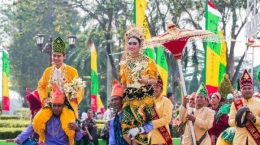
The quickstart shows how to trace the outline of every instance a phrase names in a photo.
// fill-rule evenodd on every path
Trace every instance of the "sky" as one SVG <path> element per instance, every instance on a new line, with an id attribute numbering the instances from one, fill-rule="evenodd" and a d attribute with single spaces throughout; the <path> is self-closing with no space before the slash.
<path id="1" fill-rule="evenodd" d="M 241 31 L 240 35 L 238 36 L 236 45 L 235 50 L 235 55 L 238 56 L 242 56 L 243 54 L 246 49 L 246 44 L 245 46 L 246 41 L 245 32 L 245 27 L 243 27 L 243 29 Z M 259 58 L 260 51 L 260 47 L 253 47 L 255 48 L 250 47 L 248 50 L 248 52 L 246 56 L 246 59 L 252 60 L 252 56 L 254 57 L 253 64 L 255 66 L 259 65 L 260 63 L 260 56 Z M 251 53 L 254 52 L 254 54 Z"/>

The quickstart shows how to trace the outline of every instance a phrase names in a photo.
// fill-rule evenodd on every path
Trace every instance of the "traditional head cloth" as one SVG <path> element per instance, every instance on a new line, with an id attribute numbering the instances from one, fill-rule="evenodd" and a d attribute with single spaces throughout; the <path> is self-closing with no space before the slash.
<path id="1" fill-rule="evenodd" d="M 253 84 L 252 79 L 250 75 L 246 69 L 245 69 L 240 79 L 240 88 L 242 88 L 246 86 L 251 86 L 252 88 Z"/>
<path id="2" fill-rule="evenodd" d="M 37 90 L 33 91 L 34 92 L 29 92 L 29 90 L 30 89 L 26 88 L 27 95 L 26 97 L 26 101 L 30 104 L 29 107 L 31 108 L 29 108 L 31 112 L 31 119 L 33 119 L 36 114 L 41 108 L 42 106 L 39 95 Z"/>
<path id="3" fill-rule="evenodd" d="M 52 97 L 51 98 L 51 102 L 57 104 L 64 104 L 64 98 L 65 100 L 64 95 L 60 90 L 57 84 L 54 84 L 53 87 L 52 91 L 53 91 Z"/>
<path id="4" fill-rule="evenodd" d="M 189 96 L 189 100 L 190 100 L 194 101 L 195 99 L 196 92 L 194 92 Z"/>
<path id="5" fill-rule="evenodd" d="M 196 93 L 196 94 L 200 94 L 204 96 L 206 99 L 208 95 L 206 87 L 205 87 L 204 83 L 201 83 L 200 87 L 199 88 Z"/>
<path id="6" fill-rule="evenodd" d="M 221 97 L 221 96 L 219 92 L 217 92 L 213 93 L 210 97 L 211 99 L 211 96 L 215 95 L 220 101 Z"/>
<path id="7" fill-rule="evenodd" d="M 112 83 L 113 85 L 112 92 L 111 93 L 111 97 L 115 96 L 122 97 L 123 97 L 123 91 L 124 93 L 122 86 L 118 80 L 114 79 Z"/>
<path id="8" fill-rule="evenodd" d="M 63 40 L 59 37 L 55 39 L 52 44 L 52 52 L 56 52 L 65 54 L 66 49 L 65 48 L 65 44 Z"/>
<path id="9" fill-rule="evenodd" d="M 163 81 L 160 75 L 158 75 L 157 84 L 156 85 L 160 86 L 163 90 Z"/>
<path id="10" fill-rule="evenodd" d="M 227 96 L 228 101 L 229 100 L 233 100 L 234 98 L 233 94 L 229 93 Z"/>
<path id="11" fill-rule="evenodd" d="M 143 28 L 139 26 L 130 25 L 130 27 L 129 25 L 125 34 L 125 49 L 126 49 L 128 45 L 127 41 L 128 43 L 128 41 L 131 37 L 135 37 L 139 39 L 141 41 L 140 46 L 142 49 L 143 44 L 142 44 L 144 39 L 145 39 L 144 35 L 143 31 L 144 33 L 144 28 Z"/>

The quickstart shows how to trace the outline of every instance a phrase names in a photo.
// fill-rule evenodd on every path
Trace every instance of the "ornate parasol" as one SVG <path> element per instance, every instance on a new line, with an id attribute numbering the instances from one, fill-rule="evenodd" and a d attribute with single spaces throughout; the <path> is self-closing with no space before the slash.
<path id="1" fill-rule="evenodd" d="M 190 39 L 203 39 L 215 36 L 217 35 L 209 31 L 203 30 L 181 30 L 177 28 L 176 28 L 175 24 L 172 24 L 168 26 L 168 31 L 160 35 L 153 37 L 152 38 L 145 41 L 144 42 L 144 48 L 149 47 L 160 45 L 162 45 L 169 51 L 174 55 L 174 57 L 177 61 L 180 75 L 181 83 L 183 90 L 184 97 L 185 96 L 187 96 L 187 93 L 182 70 L 181 60 L 182 56 L 182 52 L 185 47 L 185 46 Z M 189 121 L 192 137 L 194 145 L 196 145 L 196 141 L 194 131 L 193 125 L 191 121 Z M 187 103 L 186 109 L 187 107 L 187 111 L 190 115 L 191 111 L 191 110 L 188 104 Z"/>

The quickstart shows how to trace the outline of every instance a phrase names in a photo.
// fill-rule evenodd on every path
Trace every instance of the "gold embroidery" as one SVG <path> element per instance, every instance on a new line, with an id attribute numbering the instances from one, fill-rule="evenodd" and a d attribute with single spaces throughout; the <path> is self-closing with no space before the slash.
<path id="1" fill-rule="evenodd" d="M 248 74 L 245 74 L 243 78 L 248 79 L 249 78 Z"/>

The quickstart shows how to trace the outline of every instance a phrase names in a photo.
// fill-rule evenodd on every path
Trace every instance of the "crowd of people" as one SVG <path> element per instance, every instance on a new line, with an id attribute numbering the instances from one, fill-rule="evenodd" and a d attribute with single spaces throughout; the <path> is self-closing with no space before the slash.
<path id="1" fill-rule="evenodd" d="M 240 80 L 240 90 L 237 90 L 231 93 L 226 96 L 227 100 L 223 101 L 224 96 L 221 96 L 219 92 L 208 95 L 207 90 L 204 84 L 202 83 L 197 92 L 183 98 L 182 106 L 180 108 L 179 119 L 181 122 L 179 126 L 178 130 L 181 134 L 181 144 L 186 145 L 190 145 L 194 144 L 194 139 L 197 145 L 256 145 L 260 144 L 259 137 L 259 117 L 260 109 L 259 102 L 260 100 L 258 92 L 254 92 L 253 85 L 253 81 L 250 75 L 245 69 Z M 187 103 L 189 105 L 188 110 L 187 107 Z"/>
<path id="2" fill-rule="evenodd" d="M 82 113 L 81 119 L 78 111 L 78 107 L 84 94 L 84 89 L 80 89 L 73 95 L 67 95 L 69 90 L 63 86 L 79 76 L 76 69 L 68 65 L 63 62 L 66 57 L 65 50 L 65 44 L 59 36 L 53 43 L 52 54 L 53 66 L 49 67 L 44 71 L 43 75 L 38 84 L 37 90 L 33 92 L 29 92 L 26 98 L 32 114 L 32 120 L 30 125 L 20 134 L 16 138 L 5 140 L 8 142 L 13 142 L 20 144 L 27 142 L 35 143 L 41 145 L 80 145 L 82 140 L 87 145 L 91 143 L 98 145 L 97 126 L 96 119 L 100 119 L 107 120 L 101 134 L 102 138 L 106 139 L 108 145 L 136 145 L 140 144 L 145 145 L 173 145 L 171 132 L 174 119 L 178 119 L 180 123 L 178 127 L 182 145 L 222 145 L 226 144 L 245 145 L 249 145 L 260 144 L 260 120 L 259 116 L 260 112 L 259 100 L 253 96 L 253 82 L 248 72 L 245 70 L 241 78 L 240 84 L 241 89 L 224 97 L 218 92 L 208 95 L 207 89 L 203 83 L 199 86 L 198 91 L 184 97 L 180 106 L 173 105 L 174 95 L 169 92 L 166 96 L 162 94 L 163 90 L 163 82 L 156 65 L 154 61 L 145 56 L 143 49 L 144 34 L 142 27 L 130 26 L 125 33 L 125 48 L 120 63 L 120 69 L 119 73 L 120 81 L 113 79 L 113 86 L 110 98 L 112 104 L 115 111 L 109 105 L 103 116 L 100 112 L 95 115 L 93 110 L 89 109 Z M 179 114 L 176 118 L 176 108 L 179 108 Z M 260 94 L 254 94 L 256 97 Z"/>

